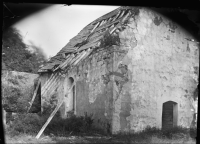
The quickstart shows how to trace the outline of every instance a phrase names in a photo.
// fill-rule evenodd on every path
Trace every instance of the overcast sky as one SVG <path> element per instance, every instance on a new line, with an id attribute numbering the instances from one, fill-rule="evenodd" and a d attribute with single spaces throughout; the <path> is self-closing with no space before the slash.
<path id="1" fill-rule="evenodd" d="M 53 56 L 67 44 L 69 40 L 75 36 L 87 25 L 96 19 L 105 14 L 119 7 L 115 6 L 98 6 L 76 5 L 67 6 L 61 5 L 55 5 L 53 6 L 45 9 L 29 16 L 20 21 L 14 25 L 20 32 L 22 35 L 23 39 L 26 44 L 31 44 L 31 41 L 35 45 L 42 48 L 47 55 L 49 58 L 49 56 Z"/>

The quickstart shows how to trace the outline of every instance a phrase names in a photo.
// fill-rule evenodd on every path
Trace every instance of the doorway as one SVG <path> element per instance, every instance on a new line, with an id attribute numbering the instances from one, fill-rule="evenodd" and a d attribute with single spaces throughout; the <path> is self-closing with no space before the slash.
<path id="1" fill-rule="evenodd" d="M 163 103 L 162 119 L 162 128 L 165 129 L 169 129 L 177 126 L 178 116 L 178 106 L 176 102 L 170 101 L 166 101 L 168 102 Z"/>

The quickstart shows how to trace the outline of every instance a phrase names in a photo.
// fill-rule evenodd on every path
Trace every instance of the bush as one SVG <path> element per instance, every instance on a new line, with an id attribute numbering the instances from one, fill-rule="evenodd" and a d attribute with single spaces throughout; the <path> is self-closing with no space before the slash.
<path id="1" fill-rule="evenodd" d="M 85 115 L 86 116 L 76 116 L 74 115 L 66 119 L 62 119 L 59 115 L 59 113 L 57 113 L 52 120 L 48 125 L 45 130 L 44 133 L 47 134 L 53 134 L 57 136 L 63 136 L 72 133 L 89 132 L 92 128 L 93 120 L 91 115 L 88 116 L 86 112 Z M 19 114 L 7 130 L 8 132 L 11 136 L 18 135 L 22 133 L 30 134 L 33 135 L 33 134 L 36 135 L 40 130 L 49 117 L 49 115 L 44 115 L 40 116 L 37 114 L 30 113 L 28 114 Z"/>
<path id="2" fill-rule="evenodd" d="M 125 139 L 129 140 L 147 142 L 151 141 L 151 138 L 155 136 L 161 139 L 169 138 L 167 139 L 179 139 L 186 138 L 189 134 L 189 130 L 188 128 L 184 128 L 180 126 L 169 129 L 161 129 L 154 127 L 147 126 L 144 130 L 140 132 L 126 133 L 121 133 L 113 135 L 115 137 L 119 139 Z M 195 135 L 193 130 L 191 130 L 191 132 L 194 136 Z"/>
<path id="3" fill-rule="evenodd" d="M 9 86 L 4 86 L 3 89 L 4 89 L 3 102 L 3 108 L 8 111 L 12 110 L 13 111 L 18 111 L 18 107 L 16 102 L 17 102 L 18 99 L 21 95 L 21 91 L 17 88 L 12 86 L 8 87 Z"/>
<path id="4" fill-rule="evenodd" d="M 194 139 L 197 137 L 197 128 L 193 127 L 195 128 L 190 128 L 190 137 Z"/>
<path id="5" fill-rule="evenodd" d="M 14 135 L 12 136 L 17 135 L 23 133 L 30 134 L 34 134 L 38 133 L 41 128 L 42 124 L 43 126 L 44 120 L 42 122 L 42 119 L 38 116 L 40 115 L 34 114 L 28 113 L 30 114 L 18 114 L 18 115 L 14 120 L 10 126 L 8 130 L 9 134 Z"/>
<path id="6" fill-rule="evenodd" d="M 53 133 L 51 134 L 58 135 L 65 135 L 69 133 L 70 133 L 74 132 L 72 133 L 89 132 L 91 130 L 93 122 L 92 115 L 88 116 L 86 112 L 84 116 L 77 116 L 73 115 L 70 117 L 66 119 L 63 119 L 58 115 L 52 119 L 52 120 L 48 126 L 48 128 L 44 131 L 48 134 Z"/>
<path id="7" fill-rule="evenodd" d="M 143 131 L 145 133 L 150 135 L 159 134 L 161 131 L 159 128 L 147 126 Z"/>
<path id="8" fill-rule="evenodd" d="M 178 126 L 173 128 L 167 129 L 162 129 L 162 136 L 164 136 L 171 139 L 174 135 L 178 136 L 177 135 L 181 136 L 181 134 L 183 138 L 185 134 L 186 136 L 188 133 L 188 129 L 180 126 Z"/>
<path id="9" fill-rule="evenodd" d="M 21 112 L 26 112 L 29 106 L 29 103 L 31 100 L 33 92 L 33 90 L 31 86 L 28 87 L 28 86 L 22 89 L 21 87 L 18 87 L 6 85 L 2 85 L 3 91 L 3 95 L 2 99 L 3 103 L 3 108 L 7 111 L 18 112 L 23 113 Z"/>
<path id="10" fill-rule="evenodd" d="M 120 45 L 120 39 L 118 35 L 116 36 L 112 35 L 108 32 L 106 32 L 102 40 L 101 41 L 100 47 L 105 47 L 115 45 Z"/>
<path id="11" fill-rule="evenodd" d="M 19 85 L 19 82 L 14 78 L 9 78 L 8 81 L 14 85 Z"/>

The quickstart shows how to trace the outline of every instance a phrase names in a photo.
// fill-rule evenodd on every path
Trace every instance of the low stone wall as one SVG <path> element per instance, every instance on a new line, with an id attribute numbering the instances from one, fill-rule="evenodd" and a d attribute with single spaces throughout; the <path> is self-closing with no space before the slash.
<path id="1" fill-rule="evenodd" d="M 2 71 L 2 96 L 3 108 L 8 112 L 23 112 L 27 111 L 28 107 L 30 106 L 29 103 L 31 101 L 35 87 L 34 89 L 34 82 L 39 76 L 38 74 L 34 74 L 22 72 L 10 71 Z"/>

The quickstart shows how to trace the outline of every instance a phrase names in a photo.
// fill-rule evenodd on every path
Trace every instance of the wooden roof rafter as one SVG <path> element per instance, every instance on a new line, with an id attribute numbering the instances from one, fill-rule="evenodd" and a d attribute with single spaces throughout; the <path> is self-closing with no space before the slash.
<path id="1" fill-rule="evenodd" d="M 52 58 L 49 62 L 50 66 L 52 61 L 52 64 L 54 60 L 60 61 L 60 62 L 59 66 L 54 69 L 53 71 L 55 71 L 59 69 L 64 66 L 64 67 L 68 67 L 67 64 L 66 64 L 72 54 L 75 56 L 73 57 L 69 63 L 73 64 L 77 64 L 81 61 L 80 57 L 86 57 L 84 56 L 79 54 L 88 49 L 93 49 L 99 46 L 100 46 L 101 40 L 104 36 L 106 32 L 108 32 L 112 35 L 116 35 L 119 31 L 123 30 L 122 26 L 126 20 L 130 18 L 134 13 L 135 12 L 130 9 L 130 7 L 121 7 L 99 18 L 85 27 L 85 28 L 78 33 L 78 35 L 71 39 L 69 43 L 60 51 L 59 51 L 57 55 Z"/>

